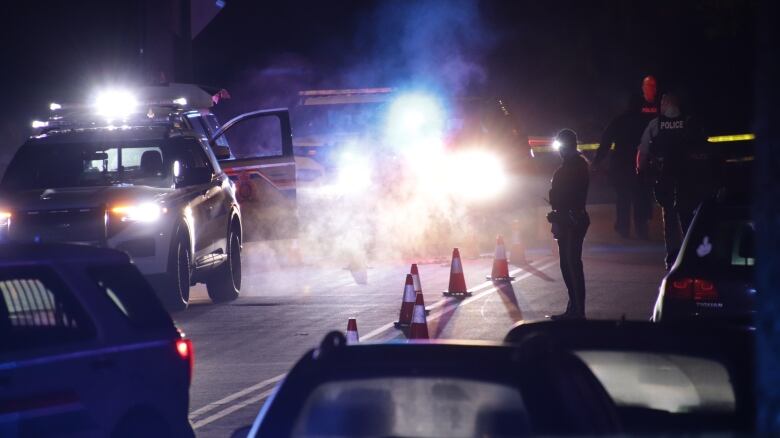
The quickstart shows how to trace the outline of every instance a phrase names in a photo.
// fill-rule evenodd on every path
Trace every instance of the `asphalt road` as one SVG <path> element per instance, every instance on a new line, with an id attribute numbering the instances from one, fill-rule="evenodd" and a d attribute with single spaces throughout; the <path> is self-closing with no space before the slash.
<path id="1" fill-rule="evenodd" d="M 191 420 L 199 437 L 228 437 L 234 429 L 251 423 L 273 386 L 304 352 L 316 346 L 323 336 L 331 330 L 345 330 L 348 317 L 356 317 L 362 342 L 404 339 L 404 335 L 391 325 L 398 317 L 405 275 L 409 269 L 409 261 L 370 262 L 366 268 L 347 269 L 337 263 L 281 267 L 273 261 L 274 253 L 267 246 L 247 244 L 245 249 L 242 297 L 230 304 L 212 305 L 201 286 L 194 288 L 191 308 L 174 315 L 176 322 L 195 343 L 194 379 L 191 389 Z M 530 265 L 521 268 L 509 266 L 516 279 L 511 285 L 497 287 L 485 280 L 493 260 L 489 257 L 463 260 L 468 287 L 474 291 L 473 297 L 461 301 L 441 296 L 449 280 L 449 265 L 440 263 L 420 264 L 421 278 L 426 305 L 431 311 L 428 320 L 430 336 L 445 339 L 501 340 L 514 323 L 544 319 L 545 315 L 562 311 L 566 304 L 566 295 L 556 257 L 548 250 L 529 251 Z M 655 243 L 630 242 L 626 244 L 589 245 L 584 258 L 587 286 L 587 317 L 594 319 L 648 319 L 662 274 L 662 247 Z"/>

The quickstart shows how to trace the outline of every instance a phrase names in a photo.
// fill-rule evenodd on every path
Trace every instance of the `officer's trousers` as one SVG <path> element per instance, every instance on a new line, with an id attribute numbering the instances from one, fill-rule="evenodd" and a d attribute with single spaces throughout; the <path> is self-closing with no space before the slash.
<path id="1" fill-rule="evenodd" d="M 560 264 L 561 272 L 568 292 L 569 300 L 566 311 L 567 314 L 583 317 L 585 316 L 585 285 L 584 272 L 582 260 L 582 249 L 585 236 L 590 223 L 589 217 L 585 214 L 580 224 L 572 226 L 562 226 L 556 236 L 559 250 Z"/>
<path id="2" fill-rule="evenodd" d="M 654 188 L 655 197 L 662 210 L 662 214 L 664 225 L 664 237 L 666 252 L 665 262 L 667 270 L 670 269 L 676 259 L 682 243 L 682 232 L 679 213 L 676 207 L 675 198 L 675 185 L 672 180 L 664 179 L 659 179 Z"/>
<path id="3" fill-rule="evenodd" d="M 632 207 L 633 209 L 633 217 L 634 229 L 637 235 L 641 237 L 646 237 L 648 222 L 652 215 L 652 197 L 650 186 L 634 174 L 627 177 L 618 179 L 616 178 L 613 182 L 616 194 L 616 217 L 615 228 L 619 233 L 627 235 L 630 233 Z"/>

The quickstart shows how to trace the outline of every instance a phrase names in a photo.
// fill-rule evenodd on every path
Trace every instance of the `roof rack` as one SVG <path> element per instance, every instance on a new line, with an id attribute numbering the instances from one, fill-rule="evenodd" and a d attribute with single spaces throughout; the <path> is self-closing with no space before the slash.
<path id="1" fill-rule="evenodd" d="M 394 91 L 394 88 L 384 87 L 376 88 L 348 89 L 334 89 L 312 90 L 299 91 L 300 105 L 328 105 L 358 103 L 366 103 L 383 102 L 387 101 Z"/>

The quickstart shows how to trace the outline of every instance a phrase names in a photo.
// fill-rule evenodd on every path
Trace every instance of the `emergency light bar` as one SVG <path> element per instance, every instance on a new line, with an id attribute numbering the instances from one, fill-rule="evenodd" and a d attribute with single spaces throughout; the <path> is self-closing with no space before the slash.
<path id="1" fill-rule="evenodd" d="M 52 113 L 48 120 L 42 121 L 37 120 L 32 123 L 33 128 L 46 132 L 58 129 L 69 129 L 111 127 L 116 124 L 124 126 L 141 126 L 170 124 L 171 116 L 188 110 L 210 108 L 221 98 L 229 98 L 227 91 L 223 89 L 208 90 L 195 85 L 174 83 L 169 85 L 142 87 L 135 89 L 105 89 L 96 94 L 93 102 L 71 103 L 64 104 L 53 102 L 48 106 Z"/>

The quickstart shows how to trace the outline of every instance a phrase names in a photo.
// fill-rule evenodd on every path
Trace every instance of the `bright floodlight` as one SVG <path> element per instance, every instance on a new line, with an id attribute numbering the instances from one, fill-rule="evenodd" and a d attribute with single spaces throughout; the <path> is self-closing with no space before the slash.
<path id="1" fill-rule="evenodd" d="M 32 120 L 32 128 L 38 129 L 39 128 L 47 127 L 49 122 L 45 121 L 34 120 L 33 122 Z"/>
<path id="2" fill-rule="evenodd" d="M 559 150 L 562 145 L 560 141 L 556 140 L 554 140 L 552 144 L 553 149 L 558 150 Z"/>
<path id="3" fill-rule="evenodd" d="M 55 111 L 61 109 L 62 107 L 60 104 L 52 102 L 49 107 L 51 111 Z"/>
<path id="4" fill-rule="evenodd" d="M 390 106 L 386 126 L 389 143 L 400 149 L 418 148 L 423 145 L 435 142 L 441 138 L 443 131 L 444 114 L 440 105 L 432 96 L 421 94 L 408 94 L 397 97 Z"/>
<path id="5" fill-rule="evenodd" d="M 95 107 L 98 114 L 104 117 L 108 120 L 121 119 L 125 118 L 134 112 L 137 106 L 137 102 L 135 98 L 130 92 L 122 90 L 111 90 L 100 93 L 95 100 Z"/>
<path id="6" fill-rule="evenodd" d="M 173 100 L 173 103 L 179 106 L 186 106 L 187 104 L 188 103 L 186 98 L 184 97 L 180 97 L 178 98 Z"/>

